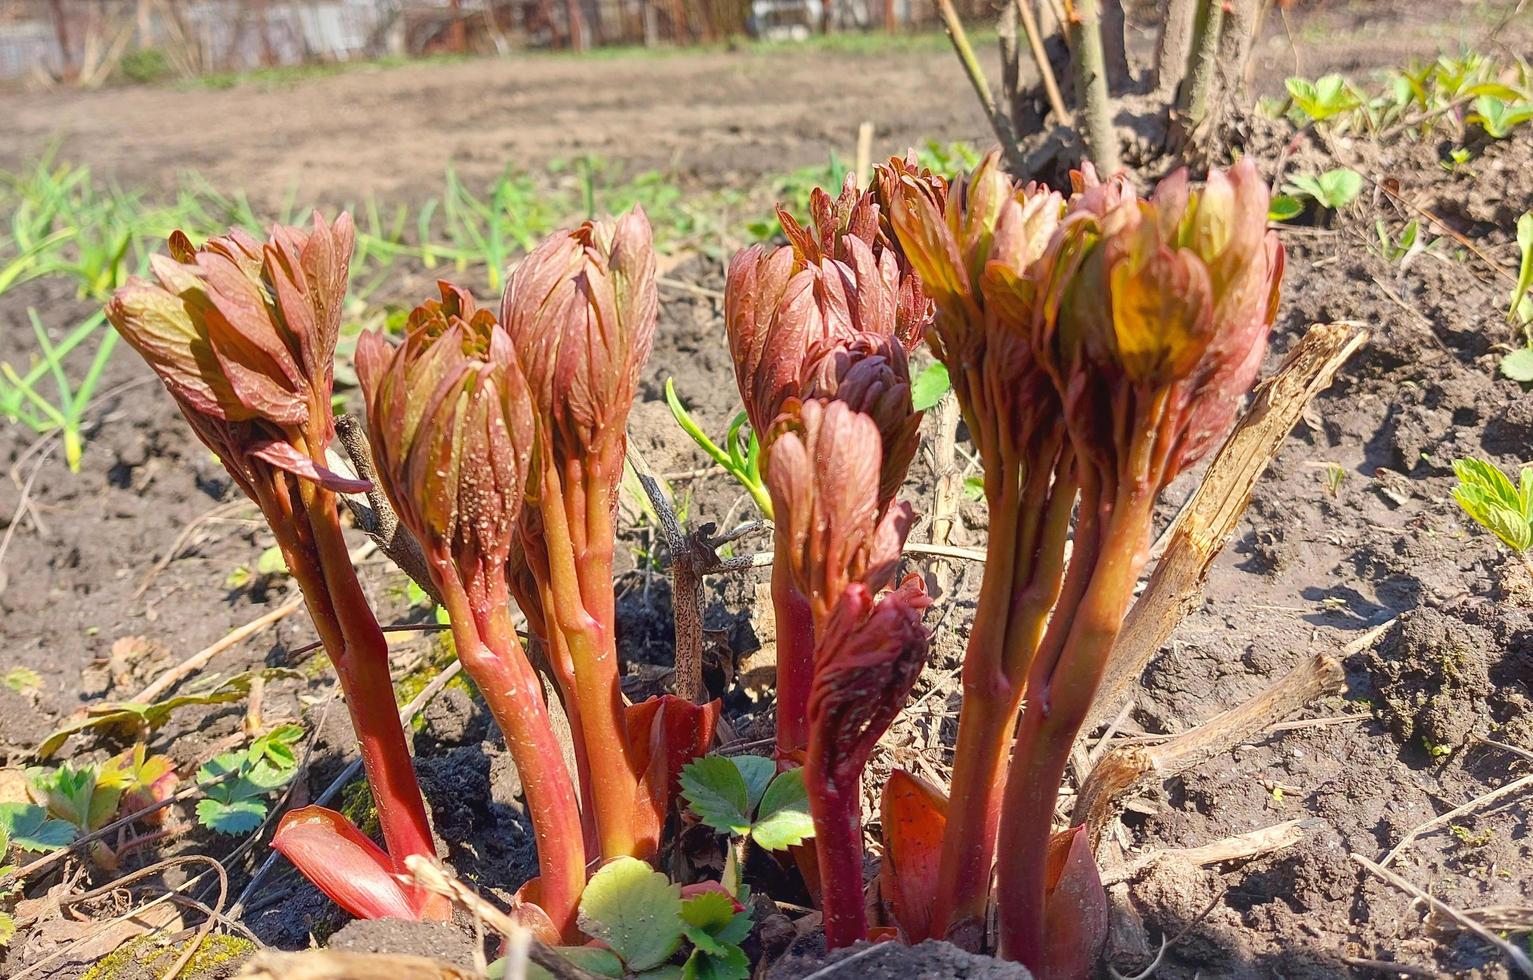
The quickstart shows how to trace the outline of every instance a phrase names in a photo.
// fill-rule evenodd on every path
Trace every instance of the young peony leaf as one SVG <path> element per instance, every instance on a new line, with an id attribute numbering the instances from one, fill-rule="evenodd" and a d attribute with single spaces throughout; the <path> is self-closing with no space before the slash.
<path id="1" fill-rule="evenodd" d="M 682 769 L 682 794 L 693 810 L 704 823 L 721 833 L 743 836 L 751 830 L 750 809 L 750 791 L 746 780 L 740 769 L 728 758 L 720 756 L 709 756 L 693 761 Z"/>
<path id="2" fill-rule="evenodd" d="M 912 382 L 911 391 L 913 410 L 923 412 L 935 406 L 946 392 L 952 389 L 947 366 L 940 362 L 934 362 L 923 370 Z"/>
<path id="3" fill-rule="evenodd" d="M 724 954 L 718 955 L 706 952 L 701 948 L 696 949 L 688 959 L 681 973 L 682 980 L 746 980 L 750 975 L 749 961 L 744 952 L 737 946 L 729 946 Z"/>
<path id="4" fill-rule="evenodd" d="M 679 887 L 643 861 L 630 857 L 620 857 L 601 868 L 590 880 L 580 902 L 579 927 L 588 935 L 603 942 L 622 958 L 628 971 L 641 972 L 658 966 L 670 958 L 680 947 L 683 935 L 682 906 Z"/>
<path id="5" fill-rule="evenodd" d="M 776 772 L 775 763 L 770 759 L 758 756 L 737 755 L 729 757 L 740 773 L 747 787 L 747 805 L 744 812 L 748 814 L 755 812 L 767 787 L 771 782 Z"/>
<path id="6" fill-rule="evenodd" d="M 814 831 L 802 769 L 791 769 L 780 774 L 770 785 L 763 796 L 756 822 L 751 829 L 751 837 L 761 846 L 769 850 L 783 850 L 796 845 L 813 836 Z"/>
<path id="7" fill-rule="evenodd" d="M 247 833 L 260 825 L 267 813 L 267 806 L 257 799 L 240 799 L 227 802 L 207 797 L 197 803 L 196 811 L 199 822 L 205 827 L 218 833 L 234 835 Z"/>
<path id="8" fill-rule="evenodd" d="M 66 821 L 50 818 L 43 807 L 34 803 L 0 803 L 0 829 L 9 836 L 10 843 L 23 850 L 45 852 L 55 850 L 72 842 L 76 835 L 76 828 Z"/>

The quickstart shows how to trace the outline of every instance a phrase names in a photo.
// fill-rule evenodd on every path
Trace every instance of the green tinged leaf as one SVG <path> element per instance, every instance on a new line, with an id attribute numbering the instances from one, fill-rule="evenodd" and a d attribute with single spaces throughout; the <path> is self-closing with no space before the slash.
<path id="1" fill-rule="evenodd" d="M 749 789 L 740 769 L 728 757 L 708 756 L 689 763 L 683 768 L 681 778 L 682 793 L 693 810 L 704 823 L 721 833 L 743 835 L 751 831 L 749 814 Z"/>
<path id="2" fill-rule="evenodd" d="M 762 799 L 756 821 L 751 830 L 751 837 L 761 846 L 769 850 L 782 850 L 796 845 L 813 836 L 814 831 L 802 769 L 793 769 L 781 773 L 768 788 Z"/>
<path id="3" fill-rule="evenodd" d="M 226 802 L 211 798 L 198 801 L 196 811 L 200 823 L 209 829 L 219 833 L 232 835 L 248 833 L 260 825 L 267 813 L 267 805 L 258 799 L 244 798 Z"/>
<path id="4" fill-rule="evenodd" d="M 683 980 L 746 980 L 750 976 L 749 961 L 743 951 L 737 946 L 729 946 L 725 955 L 714 955 L 706 952 L 700 948 L 694 951 L 688 959 L 681 974 Z"/>
<path id="5" fill-rule="evenodd" d="M 587 935 L 600 940 L 620 956 L 629 972 L 641 972 L 661 965 L 679 949 L 683 934 L 681 889 L 643 861 L 630 857 L 620 857 L 601 868 L 590 880 L 580 902 L 579 926 Z"/>
<path id="6" fill-rule="evenodd" d="M 1533 487 L 1525 469 L 1519 478 L 1520 487 L 1513 484 L 1509 478 L 1496 467 L 1485 461 L 1470 458 L 1454 460 L 1453 468 L 1460 482 L 1453 492 L 1454 498 L 1471 518 L 1489 530 L 1514 551 L 1521 552 L 1533 547 L 1533 524 L 1530 520 L 1529 497 L 1523 489 Z"/>
<path id="7" fill-rule="evenodd" d="M 8 671 L 3 678 L 4 685 L 16 693 L 26 693 L 27 691 L 40 689 L 42 682 L 41 677 L 36 671 L 26 667 L 17 667 Z"/>
<path id="8" fill-rule="evenodd" d="M 947 367 L 940 362 L 934 362 L 923 370 L 911 383 L 911 393 L 914 410 L 925 411 L 935 406 L 947 391 L 952 389 Z"/>
<path id="9" fill-rule="evenodd" d="M 680 915 L 687 925 L 711 932 L 724 927 L 731 921 L 735 914 L 733 901 L 728 895 L 717 891 L 705 891 L 688 898 L 683 902 Z"/>
<path id="10" fill-rule="evenodd" d="M 1502 358 L 1500 365 L 1500 370 L 1505 377 L 1521 383 L 1533 383 L 1533 348 L 1524 347 L 1516 350 Z"/>
<path id="11" fill-rule="evenodd" d="M 0 826 L 9 838 L 11 844 L 21 849 L 42 852 L 52 851 L 69 844 L 76 836 L 76 828 L 67 821 L 50 818 L 43 806 L 27 803 L 0 803 Z"/>
<path id="12" fill-rule="evenodd" d="M 1520 267 L 1516 285 L 1512 291 L 1507 320 L 1518 318 L 1520 310 L 1533 287 L 1533 209 L 1520 216 L 1517 225 L 1517 241 L 1520 253 Z"/>
<path id="13" fill-rule="evenodd" d="M 767 787 L 771 782 L 776 772 L 776 766 L 773 760 L 759 756 L 737 755 L 729 757 L 740 773 L 747 787 L 747 805 L 744 812 L 748 814 L 755 812 Z"/>
<path id="14" fill-rule="evenodd" d="M 1304 207 L 1302 202 L 1292 195 L 1280 194 L 1272 197 L 1269 203 L 1268 220 L 1274 222 L 1285 222 L 1290 221 L 1302 214 Z"/>
<path id="15" fill-rule="evenodd" d="M 280 548 L 273 546 L 263 550 L 257 559 L 256 571 L 263 576 L 276 576 L 288 574 L 288 569 Z"/>
<path id="16" fill-rule="evenodd" d="M 17 930 L 16 922 L 11 914 L 4 912 L 0 912 L 0 947 L 8 946 L 13 940 Z"/>

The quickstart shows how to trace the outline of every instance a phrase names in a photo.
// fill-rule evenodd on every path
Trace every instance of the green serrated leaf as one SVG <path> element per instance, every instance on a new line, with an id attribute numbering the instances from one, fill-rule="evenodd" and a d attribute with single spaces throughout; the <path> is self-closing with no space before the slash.
<path id="1" fill-rule="evenodd" d="M 750 933 L 754 923 L 748 907 L 736 913 L 726 925 L 712 934 L 720 943 L 738 945 L 744 941 Z M 748 897 L 748 887 L 742 893 L 742 901 Z"/>
<path id="2" fill-rule="evenodd" d="M 1279 194 L 1271 198 L 1269 205 L 1268 220 L 1274 222 L 1286 222 L 1298 217 L 1303 213 L 1304 205 L 1297 197 L 1285 194 Z"/>
<path id="3" fill-rule="evenodd" d="M 689 763 L 683 768 L 681 778 L 682 793 L 693 810 L 705 824 L 722 833 L 744 835 L 750 831 L 751 822 L 748 815 L 749 789 L 741 772 L 729 758 L 718 756 L 708 756 Z"/>
<path id="4" fill-rule="evenodd" d="M 763 794 L 776 772 L 776 766 L 773 760 L 759 756 L 738 755 L 729 757 L 740 773 L 747 787 L 747 800 L 746 813 L 753 813 L 759 804 Z"/>
<path id="5" fill-rule="evenodd" d="M 5 912 L 0 912 L 0 947 L 7 947 L 13 940 L 17 930 L 16 923 L 12 915 Z"/>
<path id="6" fill-rule="evenodd" d="M 751 829 L 751 837 L 760 846 L 769 850 L 781 850 L 794 846 L 813 836 L 814 831 L 802 769 L 792 769 L 779 774 L 773 781 L 763 796 L 756 820 Z"/>
<path id="7" fill-rule="evenodd" d="M 43 852 L 52 851 L 67 845 L 73 841 L 77 833 L 76 827 L 66 821 L 50 818 L 43 806 L 27 803 L 0 803 L 0 826 L 9 837 L 11 845 L 24 850 Z"/>
<path id="8" fill-rule="evenodd" d="M 246 766 L 247 760 L 242 752 L 227 752 L 216 756 L 205 763 L 199 769 L 196 777 L 198 784 L 208 784 L 221 779 L 233 773 L 241 772 Z"/>
<path id="9" fill-rule="evenodd" d="M 209 829 L 219 833 L 233 835 L 247 833 L 259 827 L 267 812 L 266 804 L 258 800 L 246 799 L 224 802 L 209 798 L 198 801 L 196 811 L 199 822 Z"/>
<path id="10" fill-rule="evenodd" d="M 719 929 L 728 924 L 735 914 L 733 902 L 729 895 L 716 891 L 704 891 L 690 897 L 683 902 L 681 913 L 682 919 L 687 925 L 709 931 Z"/>
<path id="11" fill-rule="evenodd" d="M 684 926 L 684 936 L 697 950 L 711 955 L 722 956 L 726 955 L 728 948 L 725 944 L 721 943 L 711 934 L 707 930 L 694 926 Z"/>
<path id="12" fill-rule="evenodd" d="M 750 975 L 749 960 L 738 946 L 729 946 L 725 955 L 713 955 L 704 951 L 700 948 L 692 953 L 683 968 L 681 980 L 747 980 Z"/>
<path id="13" fill-rule="evenodd" d="M 630 857 L 619 857 L 601 868 L 590 880 L 580 901 L 579 926 L 586 934 L 600 940 L 621 957 L 628 971 L 639 972 L 656 967 L 671 957 L 680 946 L 683 934 L 680 888 L 643 861 Z"/>
<path id="14" fill-rule="evenodd" d="M 914 410 L 925 411 L 935 406 L 951 388 L 951 384 L 947 368 L 942 362 L 933 362 L 911 381 L 911 394 Z"/>

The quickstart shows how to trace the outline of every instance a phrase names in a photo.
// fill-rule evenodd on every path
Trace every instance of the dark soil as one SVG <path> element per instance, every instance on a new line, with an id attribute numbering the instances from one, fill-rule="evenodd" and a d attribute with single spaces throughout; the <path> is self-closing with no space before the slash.
<path id="1" fill-rule="evenodd" d="M 1460 513 L 1450 496 L 1452 458 L 1473 453 L 1510 468 L 1533 456 L 1533 399 L 1495 371 L 1510 334 L 1504 321 L 1512 222 L 1533 200 L 1533 139 L 1477 145 L 1473 161 L 1449 174 L 1435 145 L 1324 144 L 1311 134 L 1284 165 L 1291 170 L 1343 165 L 1400 182 L 1402 195 L 1478 245 L 1497 268 L 1448 239 L 1404 268 L 1377 255 L 1374 223 L 1422 216 L 1377 191 L 1324 227 L 1291 228 L 1285 302 L 1266 367 L 1270 370 L 1311 323 L 1344 319 L 1365 323 L 1371 338 L 1284 445 L 1208 583 L 1206 598 L 1146 673 L 1128 729 L 1179 732 L 1253 695 L 1316 650 L 1337 651 L 1366 629 L 1396 619 L 1379 642 L 1347 659 L 1347 692 L 1311 707 L 1308 718 L 1356 717 L 1258 738 L 1142 800 L 1124 819 L 1130 852 L 1196 846 L 1300 816 L 1313 819 L 1300 845 L 1244 864 L 1207 869 L 1161 860 L 1127 883 L 1131 933 L 1150 951 L 1172 937 L 1159 977 L 1346 977 L 1349 958 L 1398 961 L 1431 975 L 1509 976 L 1493 950 L 1435 920 L 1348 859 L 1352 852 L 1376 860 L 1415 826 L 1529 772 L 1533 659 L 1533 591 L 1524 570 Z M 0 165 L 16 163 L 62 125 L 73 133 L 63 155 L 104 166 L 124 182 L 163 186 L 174 166 L 202 166 L 219 186 L 282 188 L 300 178 L 306 196 L 326 200 L 435 182 L 448 158 L 489 173 L 508 159 L 538 160 L 595 145 L 638 166 L 681 162 L 707 187 L 824 158 L 870 117 L 891 143 L 923 137 L 985 139 L 981 120 L 945 51 L 891 65 L 863 56 L 685 59 L 479 63 L 343 75 L 274 91 L 135 91 L 48 97 L 23 105 Z M 16 426 L 1 431 L 0 522 L 19 512 L 20 487 L 37 472 L 0 573 L 0 667 L 37 670 L 42 687 L 18 694 L 0 685 L 0 759 L 14 770 L 48 730 L 92 702 L 131 697 L 161 671 L 282 602 L 284 583 L 225 584 L 272 542 L 251 508 L 202 526 L 140 595 L 148 570 L 186 527 L 237 494 L 137 359 L 122 351 L 107 367 L 79 475 L 33 451 L 33 436 Z M 421 779 L 446 856 L 465 879 L 501 902 L 532 872 L 531 841 L 500 735 L 467 691 L 452 686 L 427 711 L 416 739 Z M 730 527 L 752 516 L 748 498 L 684 439 L 659 397 L 668 375 L 707 432 L 722 432 L 738 407 L 716 298 L 666 287 L 657 342 L 630 425 L 631 443 L 686 503 L 689 520 Z M 1457 908 L 1533 905 L 1533 869 L 1525 794 L 1424 833 L 1392 863 L 1399 873 Z M 313 636 L 301 611 L 216 659 L 207 672 L 226 676 L 261 665 L 297 666 L 304 677 L 270 684 L 262 711 L 267 721 L 302 719 L 317 736 L 295 803 L 321 792 L 351 757 L 351 734 L 322 661 L 292 653 Z M 738 739 L 769 736 L 772 716 L 756 672 L 771 628 L 757 616 L 760 575 L 709 582 L 710 682 Z M 937 606 L 937 651 L 910 712 L 875 759 L 875 774 L 896 764 L 945 775 L 958 704 L 951 682 L 970 616 L 976 569 L 965 572 Z M 1292 20 L 1307 72 L 1402 60 L 1447 36 L 1415 6 L 1371 5 L 1363 28 L 1338 13 Z M 292 949 L 318 939 L 420 953 L 420 936 L 346 919 L 281 865 L 252 898 L 245 921 L 265 942 Z M 668 583 L 641 556 L 655 546 L 653 530 L 627 522 L 619 634 L 633 694 L 663 686 L 672 644 Z M 24 360 L 32 342 L 27 307 L 56 329 L 89 313 L 66 285 L 33 281 L 0 301 L 0 360 Z M 189 777 L 212 753 L 241 743 L 242 704 L 180 712 L 153 740 Z M 889 949 L 850 962 L 834 976 L 1007 976 L 1008 966 L 961 966 L 950 951 Z M 375 555 L 363 563 L 364 578 L 384 622 L 428 622 L 403 596 L 403 577 Z M 170 843 L 130 857 L 128 868 L 186 853 L 228 854 L 239 841 L 196 830 L 183 810 Z M 693 256 L 666 276 L 717 292 L 723 275 L 716 261 Z M 436 651 L 431 639 L 398 636 L 398 675 L 418 673 Z M 1245 150 L 1272 169 L 1289 134 L 1258 126 Z M 0 972 L 37 959 L 48 939 L 23 936 Z M 930 499 L 929 464 L 918 459 L 907 492 L 920 510 Z M 1267 72 L 1290 73 L 1282 35 L 1259 48 Z M 266 851 L 259 844 L 229 867 L 236 892 Z M 462 942 L 427 940 L 433 954 L 462 961 Z M 118 746 L 76 739 L 69 751 L 101 756 Z M 398 283 L 400 302 L 425 288 L 424 272 Z M 706 84 L 709 110 L 695 113 L 684 94 Z M 1168 517 L 1193 486 L 1186 478 L 1166 495 Z M 468 120 L 449 106 L 471 92 L 479 114 Z M 1118 969 L 1132 973 L 1149 961 L 1119 950 Z M 966 514 L 970 544 L 984 536 L 978 512 Z M 1349 25 L 1365 42 L 1342 47 L 1336 35 Z"/>

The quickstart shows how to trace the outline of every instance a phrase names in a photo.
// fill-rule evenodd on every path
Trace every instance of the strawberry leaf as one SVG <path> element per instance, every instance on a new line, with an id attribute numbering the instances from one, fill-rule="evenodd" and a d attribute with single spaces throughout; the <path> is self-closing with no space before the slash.
<path id="1" fill-rule="evenodd" d="M 793 769 L 782 773 L 774 780 L 763 795 L 757 820 L 751 828 L 751 837 L 761 846 L 769 850 L 783 850 L 813 836 L 814 829 L 808 806 L 808 799 L 802 769 Z"/>
<path id="2" fill-rule="evenodd" d="M 727 757 L 709 756 L 693 761 L 683 768 L 681 777 L 682 793 L 693 810 L 705 824 L 722 833 L 743 836 L 751 831 L 751 823 L 749 816 L 750 791 L 742 771 Z"/>
<path id="3" fill-rule="evenodd" d="M 628 972 L 641 972 L 658 966 L 670 958 L 680 946 L 683 935 L 682 906 L 679 887 L 644 862 L 631 857 L 620 857 L 600 869 L 590 880 L 580 902 L 579 925 L 582 931 L 605 944 L 621 957 Z"/>

